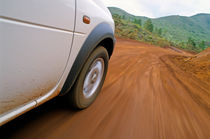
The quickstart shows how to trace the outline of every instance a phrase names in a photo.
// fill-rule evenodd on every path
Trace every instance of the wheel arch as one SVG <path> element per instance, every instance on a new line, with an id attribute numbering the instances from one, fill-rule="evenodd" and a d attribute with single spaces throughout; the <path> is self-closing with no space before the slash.
<path id="1" fill-rule="evenodd" d="M 111 58 L 114 48 L 115 41 L 114 32 L 110 25 L 107 23 L 102 23 L 98 25 L 97 25 L 89 35 L 82 46 L 71 69 L 63 86 L 61 90 L 60 95 L 64 95 L 70 91 L 76 80 L 84 65 L 86 61 L 90 55 L 98 46 L 102 46 L 108 51 L 109 57 L 110 58 Z"/>
<path id="2" fill-rule="evenodd" d="M 109 55 L 109 58 L 111 58 L 114 48 L 114 41 L 110 38 L 106 38 L 100 42 L 97 46 L 103 46 L 107 51 Z"/>

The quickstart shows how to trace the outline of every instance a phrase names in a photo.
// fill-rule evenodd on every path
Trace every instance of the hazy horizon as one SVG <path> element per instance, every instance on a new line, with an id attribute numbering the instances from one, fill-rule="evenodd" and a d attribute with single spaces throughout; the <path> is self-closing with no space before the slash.
<path id="1" fill-rule="evenodd" d="M 128 13 L 129 14 L 136 16 L 139 16 L 146 17 L 154 19 L 159 18 L 171 16 L 179 16 L 186 17 L 190 17 L 201 14 L 209 14 L 210 16 L 210 13 L 197 13 L 193 15 L 189 16 L 179 15 L 169 15 L 158 17 L 150 17 L 142 15 L 137 15 L 130 13 L 124 9 L 120 8 L 121 7 L 112 6 L 108 6 L 109 9 L 109 7 L 112 8 L 118 8 Z"/>
<path id="2" fill-rule="evenodd" d="M 210 5 L 208 4 L 208 0 L 155 0 L 157 1 L 149 0 L 146 1 L 142 0 L 119 0 L 121 1 L 113 0 L 102 0 L 108 8 L 109 7 L 116 7 L 122 9 L 131 14 L 137 16 L 145 16 L 151 18 L 157 18 L 161 17 L 174 15 L 185 16 L 189 17 L 198 14 L 202 14 L 202 13 L 206 14 L 210 14 Z"/>

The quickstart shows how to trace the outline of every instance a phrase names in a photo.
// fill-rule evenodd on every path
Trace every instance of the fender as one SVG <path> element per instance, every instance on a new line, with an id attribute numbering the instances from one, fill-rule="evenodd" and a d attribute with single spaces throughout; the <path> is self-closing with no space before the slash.
<path id="1" fill-rule="evenodd" d="M 70 71 L 62 89 L 60 93 L 60 95 L 64 95 L 71 90 L 72 87 L 82 69 L 86 61 L 94 49 L 104 40 L 108 39 L 112 41 L 111 46 L 107 46 L 110 48 L 105 48 L 112 51 L 108 51 L 109 55 L 110 58 L 111 56 L 114 48 L 115 40 L 114 33 L 112 28 L 111 27 L 108 23 L 102 23 L 98 25 L 97 25 L 89 35 L 85 41 L 79 52 L 73 65 Z"/>

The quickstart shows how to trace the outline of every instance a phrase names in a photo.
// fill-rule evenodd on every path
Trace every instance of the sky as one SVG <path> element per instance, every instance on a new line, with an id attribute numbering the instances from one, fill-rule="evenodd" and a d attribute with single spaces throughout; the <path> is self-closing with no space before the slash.
<path id="1" fill-rule="evenodd" d="M 194 15 L 198 13 L 210 13 L 210 0 L 102 0 L 105 4 L 107 6 L 111 6 L 118 7 L 134 15 L 142 16 L 146 16 L 151 18 L 155 18 L 165 16 L 173 15 L 190 16 Z"/>

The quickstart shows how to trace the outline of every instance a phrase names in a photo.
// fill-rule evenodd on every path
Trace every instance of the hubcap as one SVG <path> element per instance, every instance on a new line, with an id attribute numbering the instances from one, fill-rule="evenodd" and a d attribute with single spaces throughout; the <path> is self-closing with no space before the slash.
<path id="1" fill-rule="evenodd" d="M 83 93 L 84 97 L 88 98 L 92 96 L 96 91 L 102 79 L 104 71 L 104 60 L 101 58 L 97 58 L 92 64 L 89 69 L 89 71 L 86 75 L 83 86 Z"/>

